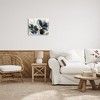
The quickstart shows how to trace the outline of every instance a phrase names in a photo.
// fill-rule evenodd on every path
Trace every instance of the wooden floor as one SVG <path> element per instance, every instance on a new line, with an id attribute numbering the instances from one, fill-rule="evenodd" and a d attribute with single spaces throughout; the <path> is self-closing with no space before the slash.
<path id="1" fill-rule="evenodd" d="M 37 81 L 39 82 L 35 81 L 33 84 L 31 81 L 31 79 L 26 80 L 25 78 L 24 81 L 25 82 L 19 82 L 18 80 L 16 81 L 6 81 L 1 83 L 0 86 L 0 100 L 100 100 L 100 91 L 96 90 L 91 90 L 91 86 L 90 89 L 86 89 L 88 90 L 84 93 L 80 92 L 77 88 L 77 86 L 64 86 L 58 85 L 54 86 L 50 83 L 52 82 L 47 82 Z"/>

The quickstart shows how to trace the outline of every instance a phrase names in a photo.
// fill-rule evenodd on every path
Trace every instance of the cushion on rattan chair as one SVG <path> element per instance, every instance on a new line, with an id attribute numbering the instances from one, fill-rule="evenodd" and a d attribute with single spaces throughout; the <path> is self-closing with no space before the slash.
<path id="1" fill-rule="evenodd" d="M 0 65 L 0 71 L 3 72 L 12 72 L 21 71 L 21 66 L 17 65 Z"/>

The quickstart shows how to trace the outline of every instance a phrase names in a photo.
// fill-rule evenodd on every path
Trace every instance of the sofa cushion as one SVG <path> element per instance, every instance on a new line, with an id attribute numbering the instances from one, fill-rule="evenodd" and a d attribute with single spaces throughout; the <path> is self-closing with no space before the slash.
<path id="1" fill-rule="evenodd" d="M 66 59 L 70 62 L 81 62 L 81 60 L 79 56 L 76 52 L 75 50 L 71 50 L 67 51 L 67 54 Z"/>
<path id="2" fill-rule="evenodd" d="M 5 72 L 10 72 L 21 71 L 21 66 L 17 65 L 0 65 L 0 71 Z"/>
<path id="3" fill-rule="evenodd" d="M 75 62 L 77 58 L 77 61 L 80 61 L 85 63 L 84 56 L 84 49 L 72 49 L 70 50 L 64 50 L 60 51 L 62 50 L 58 50 L 54 51 L 56 50 L 51 50 L 50 53 L 50 58 L 58 58 L 59 56 L 68 57 L 69 60 L 69 57 L 72 57 L 72 58 L 70 58 L 70 62 L 71 60 L 73 58 Z M 75 57 L 74 58 L 74 56 L 75 56 Z"/>
<path id="4" fill-rule="evenodd" d="M 66 66 L 62 67 L 61 66 L 60 72 L 63 74 L 80 74 L 84 71 L 91 71 L 91 66 L 86 65 L 82 63 L 77 62 L 75 63 L 69 63 L 67 67 Z"/>
<path id="5" fill-rule="evenodd" d="M 58 58 L 60 56 L 66 57 L 67 56 L 67 52 L 65 51 L 57 51 L 51 50 L 50 53 L 50 58 Z"/>

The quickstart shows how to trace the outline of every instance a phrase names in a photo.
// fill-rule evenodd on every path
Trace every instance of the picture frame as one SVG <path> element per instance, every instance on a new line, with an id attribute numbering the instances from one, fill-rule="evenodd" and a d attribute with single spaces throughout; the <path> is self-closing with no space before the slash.
<path id="1" fill-rule="evenodd" d="M 31 18 L 29 19 L 28 20 L 28 32 L 29 36 L 40 35 L 48 35 L 49 33 L 49 20 L 46 18 L 33 18 L 35 19 Z"/>

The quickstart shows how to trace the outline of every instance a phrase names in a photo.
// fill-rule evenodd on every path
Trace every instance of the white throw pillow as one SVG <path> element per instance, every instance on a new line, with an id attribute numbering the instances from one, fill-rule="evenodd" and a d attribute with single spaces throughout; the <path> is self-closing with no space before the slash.
<path id="1" fill-rule="evenodd" d="M 71 50 L 67 52 L 67 54 L 66 59 L 70 62 L 81 62 L 81 60 L 77 53 L 73 50 Z"/>
<path id="2" fill-rule="evenodd" d="M 57 58 L 59 63 L 61 67 L 69 65 L 68 64 L 68 62 L 66 58 L 62 56 L 60 56 Z"/>
<path id="3" fill-rule="evenodd" d="M 21 66 L 17 65 L 0 65 L 0 71 L 4 72 L 8 72 L 11 71 L 9 72 L 21 71 Z"/>
<path id="4" fill-rule="evenodd" d="M 84 49 L 84 53 L 85 63 L 88 64 L 89 63 L 100 62 L 100 51 L 95 49 Z"/>

